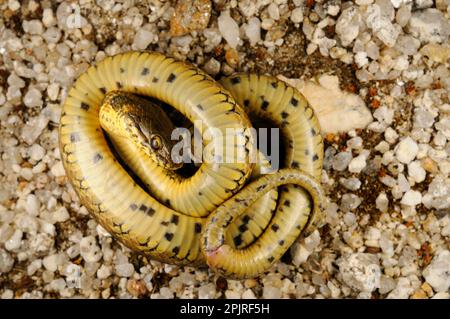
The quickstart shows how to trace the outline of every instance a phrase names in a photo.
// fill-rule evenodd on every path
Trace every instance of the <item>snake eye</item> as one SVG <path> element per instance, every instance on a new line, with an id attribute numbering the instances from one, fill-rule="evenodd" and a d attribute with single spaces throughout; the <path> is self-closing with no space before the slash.
<path id="1" fill-rule="evenodd" d="M 162 145 L 162 141 L 160 136 L 156 135 L 153 135 L 150 140 L 150 145 L 153 150 L 157 150 L 161 149 Z"/>

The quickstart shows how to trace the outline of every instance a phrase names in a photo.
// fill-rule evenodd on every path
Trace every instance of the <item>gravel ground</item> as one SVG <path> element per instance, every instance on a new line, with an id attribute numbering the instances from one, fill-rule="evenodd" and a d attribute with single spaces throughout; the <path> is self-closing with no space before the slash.
<path id="1" fill-rule="evenodd" d="M 1 0 L 0 8 L 0 298 L 308 298 L 449 298 L 450 274 L 449 233 L 450 182 L 450 137 L 449 0 L 360 0 L 350 1 L 288 0 L 198 1 L 171 1 L 95 0 L 63 1 Z M 158 51 L 196 64 L 215 77 L 239 71 L 255 71 L 304 80 L 315 79 L 326 88 L 331 78 L 336 87 L 335 92 L 356 98 L 368 112 L 368 118 L 343 132 L 329 130 L 326 135 L 323 182 L 329 202 L 323 227 L 297 242 L 271 270 L 257 279 L 238 281 L 219 277 L 207 270 L 173 266 L 147 260 L 117 243 L 91 218 L 68 183 L 60 159 L 58 148 L 58 126 L 61 104 L 74 80 L 93 62 L 129 49 Z M 325 121 L 339 122 L 333 115 Z"/>

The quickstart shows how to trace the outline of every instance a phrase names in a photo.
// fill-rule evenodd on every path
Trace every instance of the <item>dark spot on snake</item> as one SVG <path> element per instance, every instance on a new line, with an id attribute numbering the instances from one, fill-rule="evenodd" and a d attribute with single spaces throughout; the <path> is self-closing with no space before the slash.
<path id="1" fill-rule="evenodd" d="M 200 104 L 198 104 L 197 107 L 198 109 L 203 110 L 203 106 Z"/>
<path id="2" fill-rule="evenodd" d="M 239 229 L 240 232 L 244 232 L 248 229 L 247 225 L 243 224 L 241 225 L 240 225 L 238 229 Z"/>
<path id="3" fill-rule="evenodd" d="M 283 206 L 290 207 L 290 201 L 289 200 L 285 200 L 284 204 L 285 205 Z"/>
<path id="4" fill-rule="evenodd" d="M 100 92 L 104 94 L 106 94 L 106 88 L 105 87 L 101 87 L 100 89 L 99 87 Z"/>
<path id="5" fill-rule="evenodd" d="M 201 224 L 199 223 L 195 223 L 194 228 L 195 233 L 200 233 L 202 228 Z"/>
<path id="6" fill-rule="evenodd" d="M 123 84 L 121 82 L 117 81 L 116 84 L 118 88 L 119 89 L 123 88 Z"/>
<path id="7" fill-rule="evenodd" d="M 99 153 L 98 153 L 94 155 L 93 162 L 96 163 L 103 159 L 103 156 Z"/>
<path id="8" fill-rule="evenodd" d="M 317 154 L 314 154 L 313 159 L 313 161 L 317 161 L 319 158 Z"/>
<path id="9" fill-rule="evenodd" d="M 86 111 L 88 111 L 90 106 L 86 103 L 85 102 L 81 102 L 81 106 L 80 104 L 81 109 L 82 109 Z"/>
<path id="10" fill-rule="evenodd" d="M 288 121 L 284 120 L 281 122 L 281 128 L 285 128 L 289 123 Z"/>
<path id="11" fill-rule="evenodd" d="M 155 209 L 154 209 L 150 207 L 147 212 L 147 213 L 149 216 L 153 216 L 155 212 Z"/>
<path id="12" fill-rule="evenodd" d="M 198 192 L 198 195 L 201 196 L 204 194 L 202 192 Z"/>
<path id="13" fill-rule="evenodd" d="M 311 133 L 313 136 L 316 135 L 316 132 L 314 128 L 311 128 Z"/>
<path id="14" fill-rule="evenodd" d="M 146 212 L 148 209 L 148 207 L 146 205 L 142 204 L 139 208 L 140 211 Z"/>
<path id="15" fill-rule="evenodd" d="M 211 220 L 212 223 L 216 223 L 217 221 L 217 217 L 213 217 Z"/>
<path id="16" fill-rule="evenodd" d="M 166 240 L 171 241 L 173 239 L 174 235 L 173 233 L 167 232 L 166 232 L 164 236 Z"/>
<path id="17" fill-rule="evenodd" d="M 275 90 L 278 86 L 278 83 L 276 82 L 272 82 L 271 85 Z"/>
<path id="18" fill-rule="evenodd" d="M 172 215 L 171 219 L 171 223 L 172 223 L 176 225 L 178 224 L 179 220 L 179 216 L 177 215 Z"/>
<path id="19" fill-rule="evenodd" d="M 285 241 L 284 243 L 284 240 L 279 240 L 278 243 L 280 246 L 284 245 Z"/>
<path id="20" fill-rule="evenodd" d="M 261 185 L 256 188 L 256 191 L 260 191 L 264 189 L 266 187 L 265 183 L 264 185 Z"/>
<path id="21" fill-rule="evenodd" d="M 281 116 L 284 120 L 285 119 L 290 115 L 286 112 L 284 110 L 281 114 Z"/>
<path id="22" fill-rule="evenodd" d="M 297 161 L 293 161 L 291 165 L 292 168 L 299 168 L 300 166 L 298 162 Z"/>
<path id="23" fill-rule="evenodd" d="M 239 77 L 233 77 L 235 78 L 231 78 L 231 80 L 230 80 L 233 85 L 237 84 L 241 82 L 241 78 Z"/>
<path id="24" fill-rule="evenodd" d="M 275 232 L 277 232 L 279 228 L 280 227 L 276 224 L 273 224 L 271 227 L 271 229 Z"/>
<path id="25" fill-rule="evenodd" d="M 267 260 L 271 263 L 274 261 L 274 257 L 272 256 L 270 256 Z"/>
<path id="26" fill-rule="evenodd" d="M 172 83 L 176 78 L 176 76 L 172 73 L 171 73 L 168 78 L 167 81 L 167 82 Z"/>
<path id="27" fill-rule="evenodd" d="M 133 204 L 130 205 L 130 209 L 134 211 L 139 207 L 137 205 L 133 203 Z"/>
<path id="28" fill-rule="evenodd" d="M 120 68 L 120 73 L 124 73 L 126 71 L 122 68 Z"/>
<path id="29" fill-rule="evenodd" d="M 294 141 L 290 140 L 288 142 L 288 146 L 291 150 L 293 147 L 293 142 Z"/>
<path id="30" fill-rule="evenodd" d="M 241 234 L 240 234 L 238 235 L 233 238 L 233 243 L 234 241 L 235 246 L 238 246 L 243 243 L 242 242 Z"/>
<path id="31" fill-rule="evenodd" d="M 242 219 L 242 220 L 244 224 L 248 224 L 250 220 L 250 217 L 247 215 L 245 215 Z"/>
<path id="32" fill-rule="evenodd" d="M 250 101 L 247 99 L 244 100 L 244 105 L 245 107 L 249 107 Z"/>
<path id="33" fill-rule="evenodd" d="M 152 82 L 154 83 L 156 83 L 160 80 L 156 77 L 153 77 Z"/>
<path id="34" fill-rule="evenodd" d="M 181 247 L 177 246 L 172 249 L 172 253 L 177 254 L 179 253 L 180 248 Z"/>
<path id="35" fill-rule="evenodd" d="M 293 97 L 293 99 L 292 97 L 290 103 L 295 107 L 299 106 L 298 105 L 298 100 L 297 99 Z"/>
<path id="36" fill-rule="evenodd" d="M 75 133 L 71 133 L 70 136 L 70 141 L 73 143 L 79 142 L 80 141 L 80 137 L 78 133 L 74 132 Z"/>
<path id="37" fill-rule="evenodd" d="M 269 102 L 265 100 L 264 99 L 261 105 L 261 109 L 263 110 L 267 110 L 268 106 L 269 106 Z"/>
<path id="38" fill-rule="evenodd" d="M 149 69 L 146 67 L 145 67 L 142 69 L 141 76 L 145 76 L 149 74 Z"/>
<path id="39" fill-rule="evenodd" d="M 167 221 L 162 221 L 160 224 L 164 226 L 168 226 L 169 224 L 169 222 Z"/>
<path id="40" fill-rule="evenodd" d="M 165 199 L 165 204 L 168 206 L 170 206 L 170 201 L 168 198 L 166 201 Z"/>
<path id="41" fill-rule="evenodd" d="M 304 152 L 305 155 L 308 156 L 309 156 L 309 151 L 307 148 Z"/>

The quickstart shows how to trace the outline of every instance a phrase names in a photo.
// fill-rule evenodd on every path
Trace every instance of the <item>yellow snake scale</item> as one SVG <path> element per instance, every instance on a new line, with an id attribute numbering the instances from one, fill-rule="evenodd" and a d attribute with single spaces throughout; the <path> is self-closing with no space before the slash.
<path id="1" fill-rule="evenodd" d="M 324 199 L 319 182 L 323 157 L 323 146 L 318 121 L 304 97 L 296 90 L 273 77 L 251 74 L 237 74 L 223 79 L 220 84 L 196 67 L 154 52 L 129 52 L 106 58 L 79 77 L 69 92 L 62 110 L 60 125 L 60 148 L 66 173 L 81 201 L 100 224 L 125 245 L 156 260 L 181 265 L 206 265 L 226 276 L 236 278 L 254 277 L 266 270 L 283 255 L 301 233 L 309 232 L 319 219 Z M 204 130 L 213 127 L 225 132 L 226 128 L 246 129 L 252 127 L 247 113 L 268 119 L 280 128 L 286 148 L 286 167 L 272 174 L 267 174 L 245 185 L 255 165 L 250 163 L 203 163 L 194 175 L 177 184 L 161 178 L 158 182 L 174 202 L 161 202 L 140 187 L 120 164 L 109 148 L 99 122 L 99 111 L 106 93 L 114 90 L 118 90 L 155 98 L 174 107 L 192 122 L 202 121 Z M 251 212 L 263 195 L 270 198 L 264 205 L 270 206 L 270 200 L 277 200 L 275 212 L 264 218 Z M 246 134 L 244 146 L 249 149 L 254 145 Z M 140 156 L 131 153 L 130 158 Z M 276 188 L 282 185 L 277 194 Z"/>

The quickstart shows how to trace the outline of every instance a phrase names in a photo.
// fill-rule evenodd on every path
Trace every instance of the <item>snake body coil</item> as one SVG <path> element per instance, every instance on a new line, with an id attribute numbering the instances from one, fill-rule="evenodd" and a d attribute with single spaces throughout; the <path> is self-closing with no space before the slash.
<path id="1" fill-rule="evenodd" d="M 180 264 L 206 264 L 225 275 L 238 278 L 256 276 L 277 261 L 303 231 L 313 225 L 320 215 L 323 196 L 319 182 L 323 156 L 323 146 L 318 122 L 313 111 L 301 94 L 277 79 L 266 76 L 238 74 L 224 79 L 220 85 L 199 69 L 156 53 L 130 52 L 107 58 L 81 75 L 69 93 L 62 110 L 60 130 L 60 148 L 66 173 L 80 199 L 101 225 L 130 248 L 165 262 Z M 193 176 L 182 180 L 168 177 L 159 169 L 126 148 L 126 143 L 122 144 L 132 167 L 144 171 L 149 164 L 152 176 L 148 176 L 159 195 L 151 196 L 139 186 L 119 163 L 112 153 L 105 139 L 99 120 L 99 111 L 107 92 L 116 90 L 153 97 L 174 107 L 192 122 L 201 121 L 203 127 L 198 129 L 203 132 L 209 128 L 219 129 L 226 136 L 228 127 L 244 131 L 242 142 L 233 143 L 232 148 L 244 147 L 249 150 L 253 148 L 252 139 L 246 132 L 251 126 L 247 113 L 268 119 L 281 128 L 287 149 L 285 168 L 273 174 L 265 175 L 246 185 L 254 165 L 247 162 L 203 163 Z M 277 195 L 275 188 L 284 184 Z M 272 215 L 269 205 L 277 208 Z"/>

